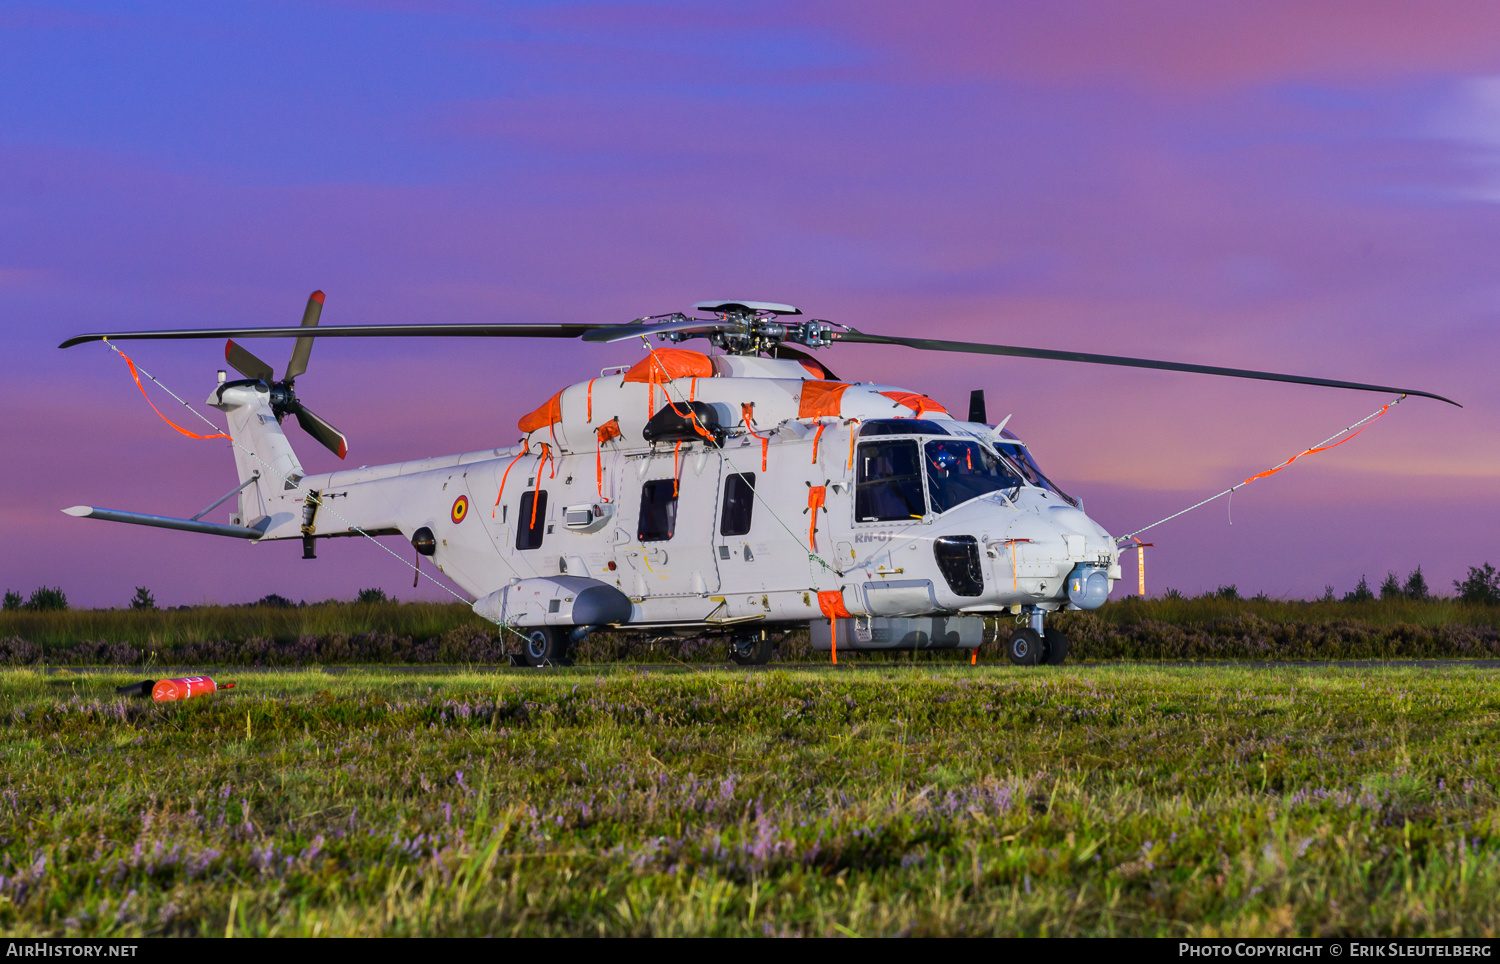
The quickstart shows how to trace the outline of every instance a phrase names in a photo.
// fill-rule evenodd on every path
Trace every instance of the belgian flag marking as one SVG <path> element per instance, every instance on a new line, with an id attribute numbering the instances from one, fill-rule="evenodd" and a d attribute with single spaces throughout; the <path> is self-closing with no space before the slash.
<path id="1" fill-rule="evenodd" d="M 467 514 L 469 506 L 469 501 L 466 495 L 461 495 L 456 500 L 453 505 L 451 512 L 451 519 L 454 524 L 462 523 Z"/>

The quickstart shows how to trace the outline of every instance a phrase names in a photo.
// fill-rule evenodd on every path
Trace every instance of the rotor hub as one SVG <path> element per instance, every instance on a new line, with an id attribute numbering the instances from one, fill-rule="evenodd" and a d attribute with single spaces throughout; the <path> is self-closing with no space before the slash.
<path id="1" fill-rule="evenodd" d="M 732 355 L 755 355 L 772 352 L 779 344 L 790 343 L 815 348 L 829 347 L 840 334 L 831 323 L 816 318 L 803 322 L 789 322 L 782 320 L 780 314 L 769 311 L 723 311 L 716 313 L 718 320 L 734 327 L 706 334 L 712 345 Z M 680 343 L 692 338 L 704 337 L 703 333 L 687 331 L 657 332 L 658 340 Z M 656 320 L 692 321 L 687 316 L 677 313 Z"/>
<path id="2" fill-rule="evenodd" d="M 284 380 L 270 385 L 270 407 L 279 422 L 286 414 L 295 412 L 298 406 L 298 401 L 291 380 Z"/>

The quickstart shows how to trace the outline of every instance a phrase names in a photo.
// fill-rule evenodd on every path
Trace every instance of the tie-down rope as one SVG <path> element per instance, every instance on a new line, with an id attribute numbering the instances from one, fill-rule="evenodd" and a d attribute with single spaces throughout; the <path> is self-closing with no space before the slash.
<path id="1" fill-rule="evenodd" d="M 220 432 L 211 436 L 201 436 L 181 428 L 162 415 L 163 420 L 183 434 L 196 439 L 228 439 L 232 445 L 260 464 L 268 474 L 279 479 L 290 489 L 304 491 L 304 496 L 345 524 L 349 530 L 363 536 L 386 553 L 462 602 L 469 604 L 468 600 L 405 559 L 361 527 L 355 524 L 303 486 L 302 480 L 293 480 L 277 471 L 257 454 L 226 433 Z M 185 408 L 216 431 L 218 426 L 144 369 L 139 369 L 128 356 L 106 338 L 103 343 L 126 361 L 136 382 L 140 386 L 139 374 L 143 374 Z M 524 639 L 523 635 L 510 626 L 501 624 L 502 629 L 507 629 Z"/>
<path id="2" fill-rule="evenodd" d="M 1345 428 L 1319 443 L 1287 459 L 1275 467 L 1254 475 L 1227 489 L 1182 510 L 1124 536 L 1119 537 L 1114 541 L 1121 543 L 1134 539 L 1144 532 L 1227 495 L 1257 480 L 1268 477 L 1286 468 L 1304 456 L 1325 451 L 1351 440 L 1367 426 L 1405 399 L 1407 395 L 1401 394 L 1378 410 Z"/>

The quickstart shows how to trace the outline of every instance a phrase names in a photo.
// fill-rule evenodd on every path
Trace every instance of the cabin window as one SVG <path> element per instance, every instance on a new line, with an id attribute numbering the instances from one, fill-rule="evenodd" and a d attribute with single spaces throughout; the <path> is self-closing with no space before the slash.
<path id="1" fill-rule="evenodd" d="M 926 512 L 918 444 L 915 440 L 892 440 L 859 444 L 856 484 L 855 515 L 858 522 L 899 521 L 924 518 Z"/>
<path id="2" fill-rule="evenodd" d="M 546 526 L 547 508 L 547 491 L 530 490 L 523 493 L 518 511 L 516 548 L 521 551 L 541 547 Z"/>
<path id="3" fill-rule="evenodd" d="M 643 542 L 671 540 L 674 532 L 677 508 L 677 482 L 672 478 L 646 482 L 642 490 L 638 529 L 638 540 Z"/>
<path id="4" fill-rule="evenodd" d="M 721 518 L 721 536 L 741 536 L 747 534 L 751 527 L 756 475 L 752 473 L 741 474 L 737 473 L 728 476 L 725 483 L 724 506 Z"/>

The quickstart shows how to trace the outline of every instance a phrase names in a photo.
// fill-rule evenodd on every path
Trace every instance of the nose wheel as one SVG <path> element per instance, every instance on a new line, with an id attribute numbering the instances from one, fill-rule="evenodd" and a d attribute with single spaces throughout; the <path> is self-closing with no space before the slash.
<path id="1" fill-rule="evenodd" d="M 1023 666 L 1037 665 L 1044 661 L 1045 638 L 1027 626 L 1014 630 L 1007 642 L 1007 655 L 1012 665 Z"/>
<path id="2" fill-rule="evenodd" d="M 1058 666 L 1065 662 L 1069 647 L 1068 637 L 1056 628 L 1042 629 L 1042 615 L 1038 612 L 1031 614 L 1032 626 L 1019 627 L 1013 631 L 1006 643 L 1006 651 L 1011 664 L 1019 666 L 1049 665 Z"/>

